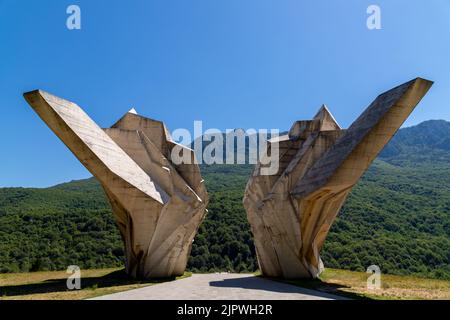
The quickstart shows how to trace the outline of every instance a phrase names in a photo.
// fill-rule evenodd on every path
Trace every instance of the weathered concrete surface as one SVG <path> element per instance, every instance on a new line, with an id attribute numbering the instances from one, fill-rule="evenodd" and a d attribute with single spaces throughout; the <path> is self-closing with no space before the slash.
<path id="1" fill-rule="evenodd" d="M 115 219 L 125 244 L 126 262 L 126 270 L 132 276 L 146 278 L 180 275 L 184 273 L 191 248 L 194 236 L 205 214 L 208 197 L 198 166 L 194 164 L 177 165 L 170 162 L 172 149 L 184 153 L 191 158 L 195 157 L 193 151 L 172 141 L 169 132 L 163 123 L 137 115 L 134 109 L 124 115 L 112 128 L 102 129 L 79 107 L 75 104 L 42 91 L 38 90 L 24 94 L 27 101 L 43 120 L 66 145 L 80 161 L 101 183 L 112 206 Z"/>
<path id="2" fill-rule="evenodd" d="M 431 86 L 432 82 L 418 78 L 380 95 L 347 130 L 343 131 L 324 105 L 312 121 L 296 121 L 287 135 L 269 141 L 268 148 L 279 147 L 279 172 L 269 176 L 261 174 L 262 165 L 258 163 L 247 185 L 243 201 L 254 237 L 258 261 L 263 274 L 271 277 L 300 278 L 317 277 L 324 268 L 319 254 L 331 226 L 351 190 L 379 153 L 397 131 Z"/>
<path id="3" fill-rule="evenodd" d="M 99 297 L 93 300 L 317 300 L 342 299 L 344 298 L 313 290 L 305 289 L 291 285 L 273 281 L 254 276 L 250 274 L 233 274 L 222 273 L 218 274 L 195 274 L 188 278 L 170 282 Z"/>

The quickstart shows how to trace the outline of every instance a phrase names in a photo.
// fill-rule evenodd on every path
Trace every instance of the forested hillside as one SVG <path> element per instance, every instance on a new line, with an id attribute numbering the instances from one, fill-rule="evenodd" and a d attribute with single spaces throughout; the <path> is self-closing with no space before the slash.
<path id="1" fill-rule="evenodd" d="M 363 271 L 371 264 L 378 264 L 384 273 L 401 274 L 413 274 L 450 280 L 450 123 L 443 121 L 428 121 L 414 127 L 401 129 L 351 193 L 328 237 L 322 255 L 325 266 Z M 118 266 L 123 264 L 123 250 L 121 240 L 113 220 L 109 206 L 99 185 L 93 178 L 68 183 L 45 189 L 0 188 L 0 272 L 10 272 L 65 269 L 68 265 L 75 264 L 83 268 Z M 188 268 L 194 271 L 255 271 L 257 265 L 251 233 L 242 204 L 243 191 L 252 167 L 248 165 L 214 165 L 201 167 L 210 196 L 209 213 L 196 236 Z"/>

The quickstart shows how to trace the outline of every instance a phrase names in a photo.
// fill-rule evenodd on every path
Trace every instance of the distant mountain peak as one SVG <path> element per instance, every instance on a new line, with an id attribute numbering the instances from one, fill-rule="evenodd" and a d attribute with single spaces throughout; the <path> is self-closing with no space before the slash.
<path id="1" fill-rule="evenodd" d="M 449 153 L 450 157 L 450 122 L 443 120 L 427 120 L 416 125 L 400 129 L 380 155 L 381 158 L 391 158 L 401 154 L 405 158 L 417 157 L 420 153 L 421 158 L 428 157 L 430 161 L 438 161 L 438 157 L 433 160 L 433 153 L 432 151 Z"/>

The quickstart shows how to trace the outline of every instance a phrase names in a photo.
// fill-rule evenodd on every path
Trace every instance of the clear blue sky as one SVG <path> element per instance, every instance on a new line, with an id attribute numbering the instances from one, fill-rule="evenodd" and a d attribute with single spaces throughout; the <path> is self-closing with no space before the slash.
<path id="1" fill-rule="evenodd" d="M 341 125 L 347 127 L 379 93 L 418 76 L 434 80 L 435 85 L 405 125 L 412 125 L 430 119 L 450 119 L 450 0 L 270 0 L 130 0 L 126 1 L 100 0 L 43 0 L 39 1 L 0 0 L 0 85 L 1 135 L 0 186 L 45 186 L 91 176 L 80 163 L 38 117 L 22 98 L 23 92 L 39 88 L 76 102 L 101 126 L 108 127 L 131 107 L 135 107 L 140 114 L 165 121 L 171 130 L 182 127 L 191 129 L 195 120 L 202 120 L 206 128 L 278 128 L 285 131 L 294 120 L 311 118 L 322 103 L 327 104 Z M 80 5 L 82 12 L 82 30 L 69 31 L 66 27 L 66 8 L 71 4 Z M 367 8 L 371 3 L 381 6 L 382 30 L 368 30 L 366 26 Z"/>

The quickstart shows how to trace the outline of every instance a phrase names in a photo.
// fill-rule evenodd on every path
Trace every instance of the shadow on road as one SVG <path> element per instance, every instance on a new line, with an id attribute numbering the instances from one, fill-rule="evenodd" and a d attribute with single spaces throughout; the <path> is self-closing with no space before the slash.
<path id="1" fill-rule="evenodd" d="M 283 293 L 296 293 L 314 296 L 317 297 L 334 299 L 338 298 L 343 299 L 369 299 L 360 295 L 342 290 L 347 287 L 339 285 L 326 283 L 320 280 L 285 280 L 273 278 L 268 278 L 260 276 L 249 276 L 249 277 L 229 279 L 225 279 L 221 281 L 214 281 L 210 282 L 210 286 L 218 287 L 241 288 L 245 289 L 269 291 Z"/>

